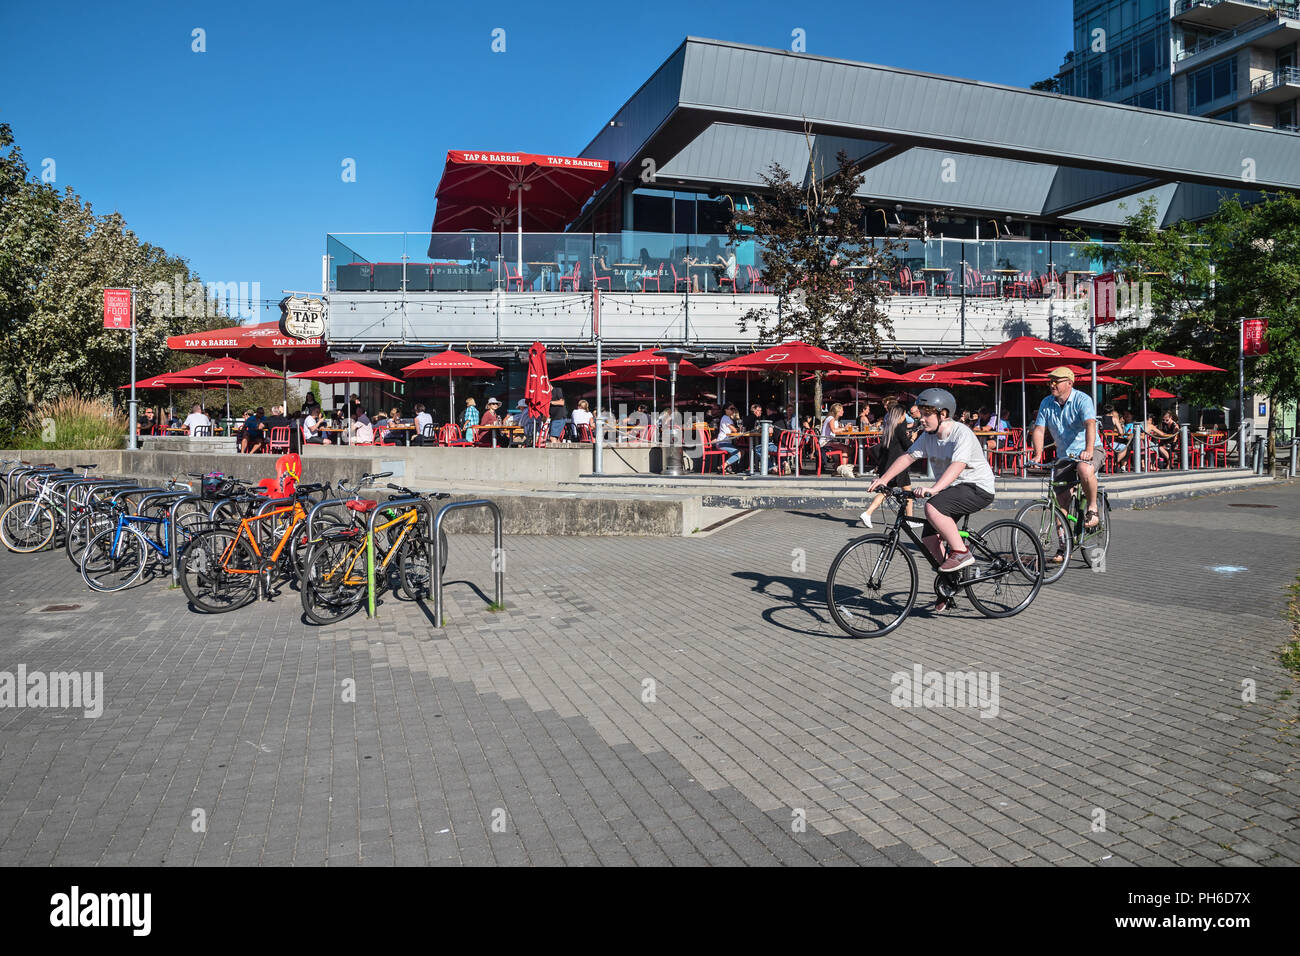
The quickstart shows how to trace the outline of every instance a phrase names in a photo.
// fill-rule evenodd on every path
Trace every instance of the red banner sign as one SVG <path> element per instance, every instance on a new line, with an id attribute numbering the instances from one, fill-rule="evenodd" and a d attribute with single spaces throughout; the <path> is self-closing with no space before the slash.
<path id="1" fill-rule="evenodd" d="M 1268 320 L 1263 318 L 1243 319 L 1243 355 L 1248 356 L 1262 355 L 1268 352 L 1267 332 Z"/>
<path id="2" fill-rule="evenodd" d="M 1093 323 L 1096 326 L 1117 322 L 1117 290 L 1116 277 L 1114 273 L 1108 273 L 1097 276 L 1093 281 L 1092 300 Z"/>
<path id="3" fill-rule="evenodd" d="M 104 311 L 103 327 L 111 329 L 131 329 L 131 291 L 127 289 L 114 289 L 106 288 L 103 295 Z"/>

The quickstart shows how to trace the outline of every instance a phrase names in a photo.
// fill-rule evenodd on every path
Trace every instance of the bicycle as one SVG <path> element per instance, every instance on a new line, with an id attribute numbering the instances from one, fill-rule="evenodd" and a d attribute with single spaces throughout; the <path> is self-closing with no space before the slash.
<path id="1" fill-rule="evenodd" d="M 913 609 L 918 591 L 919 576 L 916 561 L 900 538 L 904 531 L 936 573 L 934 588 L 937 596 L 953 607 L 956 593 L 962 589 L 980 615 L 991 618 L 1008 618 L 1025 610 L 1037 596 L 1043 584 L 1043 547 L 1030 528 L 1009 518 L 995 521 L 978 531 L 968 529 L 969 515 L 963 519 L 959 530 L 976 563 L 956 572 L 940 572 L 940 564 L 923 544 L 915 528 L 924 525 L 924 518 L 908 517 L 901 506 L 905 500 L 923 496 L 896 488 L 887 490 L 891 503 L 899 506 L 896 520 L 885 533 L 862 536 L 847 543 L 833 560 L 826 581 L 827 604 L 833 619 L 842 630 L 856 638 L 882 637 L 900 626 Z"/>
<path id="2" fill-rule="evenodd" d="M 96 464 L 76 465 L 84 471 L 80 477 L 67 471 L 29 476 L 23 479 L 27 489 L 36 493 L 18 498 L 6 507 L 0 517 L 0 541 L 11 551 L 17 553 L 33 553 L 48 546 L 58 531 L 68 523 L 69 516 L 55 491 L 56 486 L 62 482 L 84 480 Z"/>
<path id="3" fill-rule="evenodd" d="M 74 567 L 79 568 L 87 546 L 94 537 L 115 527 L 118 514 L 130 514 L 125 506 L 116 502 L 96 499 L 97 488 L 89 487 L 85 502 L 73 508 L 73 516 L 65 538 L 65 551 Z M 168 503 L 143 505 L 139 515 L 157 520 L 150 523 L 157 544 L 166 547 L 170 513 Z M 186 510 L 177 514 L 176 521 L 178 541 L 182 539 L 187 542 L 205 516 Z M 190 491 L 191 485 L 170 478 L 158 491 L 163 492 Z M 118 489 L 111 487 L 105 490 L 110 492 Z"/>
<path id="4" fill-rule="evenodd" d="M 1087 555 L 1090 551 L 1103 561 L 1110 542 L 1110 501 L 1104 489 L 1098 488 L 1097 509 L 1100 523 L 1093 529 L 1086 528 L 1087 499 L 1075 469 L 1071 475 L 1071 466 L 1078 465 L 1075 458 L 1063 457 L 1037 467 L 1031 462 L 1026 462 L 1026 471 L 1045 475 L 1043 498 L 1021 507 L 1015 518 L 1033 529 L 1045 552 L 1062 558 L 1059 562 L 1048 559 L 1043 583 L 1051 584 L 1063 577 L 1076 546 L 1083 556 L 1085 565 L 1092 567 Z M 1072 500 L 1068 511 L 1062 508 L 1056 496 L 1057 489 L 1070 489 Z"/>
<path id="5" fill-rule="evenodd" d="M 424 508 L 412 505 L 391 508 L 372 500 L 355 499 L 345 502 L 354 519 L 349 527 L 331 530 L 312 542 L 301 579 L 300 594 L 305 617 L 314 623 L 324 626 L 344 619 L 360 609 L 366 599 L 369 577 L 369 562 L 373 560 L 377 588 L 388 587 L 392 562 L 396 557 L 398 583 L 402 594 L 410 600 L 416 600 L 429 593 L 431 578 L 430 542 L 419 530 Z M 374 528 L 373 555 L 368 556 L 368 514 L 380 508 L 387 520 Z M 401 486 L 389 483 L 388 488 L 410 497 L 434 500 L 449 497 L 446 493 L 419 494 Z M 440 530 L 442 569 L 446 567 L 448 548 L 445 532 Z"/>
<path id="6" fill-rule="evenodd" d="M 301 499 L 327 488 L 328 484 L 298 485 L 292 503 L 274 507 L 262 513 L 260 509 L 269 502 L 263 495 L 240 494 L 228 500 L 248 505 L 245 515 L 236 526 L 224 523 L 195 533 L 180 556 L 180 582 L 192 606 L 201 613 L 220 613 L 242 607 L 254 600 L 263 586 L 269 594 L 274 571 L 282 570 L 283 559 L 288 556 L 296 577 L 299 564 L 299 550 L 306 536 L 294 533 L 307 517 Z M 276 543 L 269 554 L 264 554 L 259 542 L 258 527 L 264 521 L 276 529 L 271 539 Z"/>

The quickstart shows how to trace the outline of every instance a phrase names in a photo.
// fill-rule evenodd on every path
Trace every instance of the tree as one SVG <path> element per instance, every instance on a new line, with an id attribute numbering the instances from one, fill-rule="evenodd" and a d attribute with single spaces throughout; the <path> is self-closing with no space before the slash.
<path id="1" fill-rule="evenodd" d="M 762 281 L 778 295 L 778 307 L 758 306 L 747 309 L 738 320 L 742 332 L 754 323 L 762 343 L 798 339 L 812 345 L 850 354 L 860 362 L 877 358 L 887 335 L 892 336 L 894 328 L 884 308 L 885 296 L 877 275 L 893 273 L 895 243 L 887 239 L 873 242 L 863 240 L 864 206 L 855 194 L 865 177 L 840 150 L 835 171 L 825 177 L 814 160 L 806 186 L 792 182 L 788 171 L 775 162 L 762 177 L 766 188 L 749 208 L 737 208 L 728 226 L 728 237 L 734 244 L 756 241 L 762 253 Z M 822 375 L 817 372 L 815 406 L 821 408 Z"/>
<path id="2" fill-rule="evenodd" d="M 1030 89 L 1033 90 L 1055 93 L 1061 92 L 1060 83 L 1058 77 L 1052 76 L 1036 82 L 1031 85 Z"/>

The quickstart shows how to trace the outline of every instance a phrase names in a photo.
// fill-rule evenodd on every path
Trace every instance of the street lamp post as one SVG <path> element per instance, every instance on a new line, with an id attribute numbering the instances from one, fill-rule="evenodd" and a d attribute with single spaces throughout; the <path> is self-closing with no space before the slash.
<path id="1" fill-rule="evenodd" d="M 693 358 L 694 354 L 688 350 L 676 347 L 670 347 L 654 352 L 656 356 L 664 358 L 668 362 L 670 374 L 670 412 L 668 441 L 665 447 L 663 467 L 663 475 L 677 477 L 683 474 L 683 446 L 680 427 L 677 420 L 675 395 L 678 367 L 682 360 Z"/>

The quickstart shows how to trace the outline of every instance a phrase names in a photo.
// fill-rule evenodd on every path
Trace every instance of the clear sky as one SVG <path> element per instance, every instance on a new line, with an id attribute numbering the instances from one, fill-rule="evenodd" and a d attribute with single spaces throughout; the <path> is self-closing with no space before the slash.
<path id="1" fill-rule="evenodd" d="M 419 0 L 261 0 L 93 0 L 28 4 L 0 1 L 0 120 L 9 122 L 33 172 L 51 157 L 59 186 L 70 185 L 101 214 L 117 209 L 138 236 L 187 258 L 206 281 L 260 282 L 263 299 L 278 299 L 282 289 L 319 290 L 326 232 L 428 231 L 434 210 L 434 191 L 449 149 L 493 149 L 576 155 L 688 34 L 789 50 L 793 29 L 803 29 L 809 53 L 1019 86 L 1053 75 L 1073 39 L 1070 0 L 865 0 L 617 3 L 423 2 Z M 505 53 L 492 52 L 493 29 L 505 29 Z M 342 181 L 343 159 L 356 161 L 356 182 Z M 203 29 L 206 52 L 193 52 L 195 28 Z"/>

